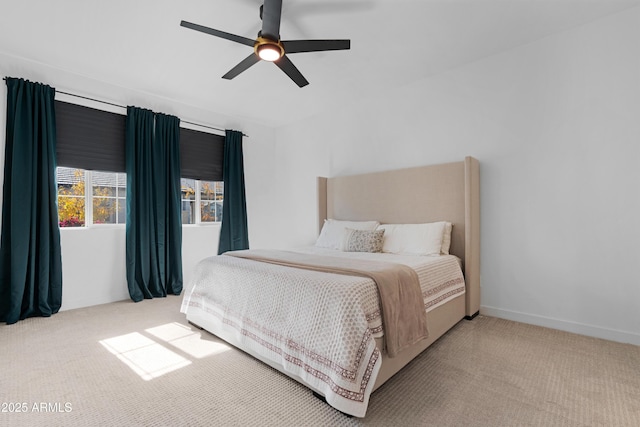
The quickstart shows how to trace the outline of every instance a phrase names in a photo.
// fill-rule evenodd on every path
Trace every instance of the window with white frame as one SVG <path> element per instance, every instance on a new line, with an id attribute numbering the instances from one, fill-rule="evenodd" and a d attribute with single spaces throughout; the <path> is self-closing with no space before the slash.
<path id="1" fill-rule="evenodd" d="M 56 155 L 59 166 L 57 170 L 59 219 L 61 227 L 82 227 L 105 224 L 124 224 L 126 219 L 126 202 L 125 141 L 126 119 L 124 115 L 56 100 L 56 116 L 57 136 Z M 180 166 L 184 177 L 181 181 L 181 214 L 182 224 L 198 224 L 219 223 L 222 219 L 223 194 L 222 165 L 225 136 L 188 129 L 180 128 Z"/>
<path id="2" fill-rule="evenodd" d="M 110 224 L 124 224 L 126 216 L 126 173 L 92 171 L 67 167 L 57 167 L 58 200 L 58 211 L 60 227 L 80 227 L 89 225 Z"/>
<path id="3" fill-rule="evenodd" d="M 126 174 L 122 173 L 91 171 L 90 175 L 92 183 L 92 192 L 91 196 L 92 204 L 92 214 L 93 224 L 124 224 L 126 216 Z"/>
<path id="4" fill-rule="evenodd" d="M 181 178 L 181 210 L 182 224 L 193 224 L 214 223 L 221 222 L 222 218 L 223 190 L 223 183 L 218 181 L 209 181 Z"/>
<path id="5" fill-rule="evenodd" d="M 64 227 L 82 227 L 90 225 L 115 224 L 125 224 L 126 216 L 126 173 L 94 171 L 65 167 L 57 167 L 57 174 L 59 226 Z M 181 178 L 181 210 L 182 224 L 196 224 L 217 223 L 221 222 L 224 192 L 222 182 L 214 181 L 205 181 Z"/>

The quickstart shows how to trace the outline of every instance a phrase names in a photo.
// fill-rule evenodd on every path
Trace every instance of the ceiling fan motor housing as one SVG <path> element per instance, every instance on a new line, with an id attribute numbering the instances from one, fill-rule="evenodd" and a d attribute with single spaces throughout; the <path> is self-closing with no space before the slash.
<path id="1" fill-rule="evenodd" d="M 279 56 L 273 60 L 281 58 L 285 53 L 284 47 L 279 40 L 275 41 L 269 38 L 259 36 L 256 40 L 254 46 L 254 50 L 255 54 L 264 59 L 260 52 L 264 49 L 268 49 L 273 51 L 279 53 Z"/>

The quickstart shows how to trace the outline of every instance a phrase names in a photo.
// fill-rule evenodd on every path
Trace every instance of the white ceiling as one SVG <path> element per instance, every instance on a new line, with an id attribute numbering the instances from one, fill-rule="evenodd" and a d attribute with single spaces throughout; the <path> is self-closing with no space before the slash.
<path id="1" fill-rule="evenodd" d="M 254 39 L 261 25 L 258 13 L 261 0 L 56 0 L 0 0 L 0 53 L 35 61 L 65 71 L 122 87 L 152 94 L 205 110 L 272 126 L 278 126 L 364 98 L 377 91 L 386 91 L 412 82 L 638 5 L 640 0 L 351 0 L 284 0 L 281 33 L 282 40 L 300 39 L 347 38 L 351 40 L 351 51 L 292 54 L 290 58 L 311 84 L 301 89 L 273 64 L 260 62 L 232 81 L 220 77 L 251 53 L 252 48 L 181 27 L 179 21 L 184 20 Z"/>

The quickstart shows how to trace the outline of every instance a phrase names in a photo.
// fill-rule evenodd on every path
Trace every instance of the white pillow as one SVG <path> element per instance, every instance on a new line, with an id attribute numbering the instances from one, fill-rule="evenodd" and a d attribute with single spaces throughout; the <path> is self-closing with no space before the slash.
<path id="1" fill-rule="evenodd" d="M 442 222 L 427 223 L 421 224 L 384 224 L 379 226 L 378 229 L 384 229 L 383 252 L 399 254 L 424 255 L 439 255 L 442 250 L 442 243 L 446 224 L 443 220 Z"/>
<path id="2" fill-rule="evenodd" d="M 315 244 L 316 247 L 326 248 L 339 250 L 341 248 L 344 237 L 345 229 L 348 228 L 358 230 L 376 230 L 379 224 L 379 221 L 346 221 L 329 219 L 324 222 L 322 230 Z"/>
<path id="3" fill-rule="evenodd" d="M 445 225 L 442 244 L 441 253 L 442 254 L 450 255 L 449 254 L 449 253 L 451 242 L 451 238 L 452 228 L 453 224 L 450 222 L 446 222 Z"/>

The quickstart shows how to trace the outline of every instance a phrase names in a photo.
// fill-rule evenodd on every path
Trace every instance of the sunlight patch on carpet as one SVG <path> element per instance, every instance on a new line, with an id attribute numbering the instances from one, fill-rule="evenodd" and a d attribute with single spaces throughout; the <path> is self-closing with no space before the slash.
<path id="1" fill-rule="evenodd" d="M 137 332 L 123 335 L 112 338 L 99 341 L 105 348 L 117 357 L 143 379 L 147 381 L 191 364 L 192 362 L 151 339 Z"/>

